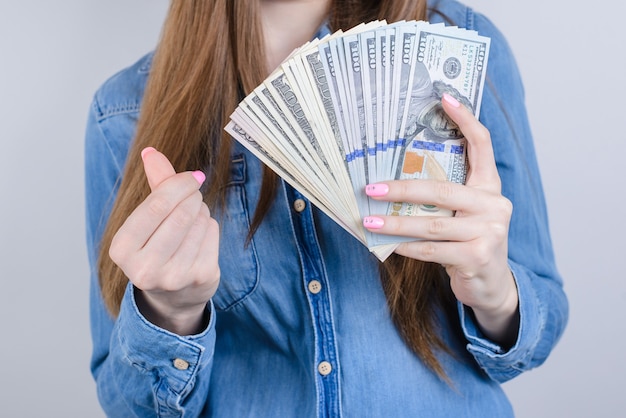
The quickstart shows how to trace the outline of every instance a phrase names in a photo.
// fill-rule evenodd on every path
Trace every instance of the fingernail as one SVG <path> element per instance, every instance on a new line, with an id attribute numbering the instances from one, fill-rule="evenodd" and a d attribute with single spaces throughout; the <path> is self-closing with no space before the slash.
<path id="1" fill-rule="evenodd" d="M 442 97 L 444 101 L 445 101 L 452 106 L 456 108 L 460 107 L 460 102 L 448 93 L 444 93 Z"/>
<path id="2" fill-rule="evenodd" d="M 375 183 L 377 184 L 373 184 L 367 185 L 365 191 L 366 191 L 366 195 L 370 196 L 375 197 L 385 196 L 388 192 L 390 187 L 386 184 L 382 183 Z"/>
<path id="3" fill-rule="evenodd" d="M 206 178 L 205 174 L 202 171 L 198 170 L 198 171 L 191 172 L 193 176 L 200 185 L 202 185 Z"/>
<path id="4" fill-rule="evenodd" d="M 363 226 L 369 229 L 379 229 L 383 227 L 384 225 L 384 220 L 381 218 L 372 216 L 368 216 L 363 219 Z"/>
<path id="5" fill-rule="evenodd" d="M 154 151 L 156 151 L 156 149 L 152 147 L 145 147 L 141 152 L 141 158 L 144 159 L 146 155 Z"/>

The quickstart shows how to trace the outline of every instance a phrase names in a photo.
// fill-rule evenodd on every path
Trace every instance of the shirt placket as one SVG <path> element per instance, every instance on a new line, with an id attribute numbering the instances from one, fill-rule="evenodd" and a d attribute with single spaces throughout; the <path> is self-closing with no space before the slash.
<path id="1" fill-rule="evenodd" d="M 310 202 L 295 189 L 287 187 L 289 199 L 294 212 L 293 221 L 303 272 L 302 276 L 303 286 L 310 309 L 315 338 L 315 353 L 314 364 L 318 397 L 318 417 L 341 417 L 339 378 L 339 364 L 337 352 L 335 331 L 333 321 L 330 288 L 319 244 L 316 235 L 312 209 Z"/>

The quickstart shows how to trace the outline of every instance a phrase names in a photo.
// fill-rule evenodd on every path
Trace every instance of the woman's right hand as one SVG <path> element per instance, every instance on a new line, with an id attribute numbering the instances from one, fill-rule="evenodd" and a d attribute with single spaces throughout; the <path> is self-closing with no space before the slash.
<path id="1" fill-rule="evenodd" d="M 199 185 L 204 182 L 205 176 L 201 171 L 176 173 L 168 159 L 154 148 L 147 148 L 142 151 L 144 168 L 151 190 L 150 195 L 133 211 L 113 238 L 109 253 L 110 257 L 123 271 L 135 287 L 135 296 L 138 307 L 147 320 L 158 326 L 180 335 L 190 335 L 200 332 L 205 324 L 204 314 L 207 303 L 217 290 L 220 274 L 218 262 L 219 244 L 219 226 L 211 216 L 199 190 Z"/>

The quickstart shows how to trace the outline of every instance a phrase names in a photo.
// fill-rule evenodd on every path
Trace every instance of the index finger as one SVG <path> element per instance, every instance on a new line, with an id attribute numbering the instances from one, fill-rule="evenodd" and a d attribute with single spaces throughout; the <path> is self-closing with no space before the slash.
<path id="1" fill-rule="evenodd" d="M 443 93 L 442 105 L 447 114 L 458 126 L 467 140 L 468 146 L 468 155 L 469 167 L 466 185 L 500 192 L 500 178 L 497 171 L 491 139 L 489 131 L 483 126 L 469 110 L 453 97 L 447 93 Z"/>
<path id="2" fill-rule="evenodd" d="M 161 182 L 149 196 L 134 209 L 120 228 L 114 238 L 120 253 L 129 253 L 142 249 L 155 233 L 172 213 L 176 209 L 180 207 L 196 193 L 200 194 L 198 188 L 201 178 L 196 177 L 195 173 L 201 174 L 201 172 L 183 172 L 172 176 Z M 184 224 L 187 217 L 183 215 L 183 221 L 178 220 L 178 224 Z"/>

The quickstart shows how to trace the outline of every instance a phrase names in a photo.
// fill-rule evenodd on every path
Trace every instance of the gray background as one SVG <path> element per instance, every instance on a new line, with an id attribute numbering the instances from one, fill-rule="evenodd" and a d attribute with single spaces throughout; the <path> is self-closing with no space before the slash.
<path id="1" fill-rule="evenodd" d="M 94 386 L 88 371 L 90 344 L 88 325 L 88 271 L 84 242 L 83 207 L 83 135 L 88 105 L 96 88 L 109 76 L 154 47 L 168 2 L 164 0 L 61 0 L 53 2 L 38 0 L 4 1 L 0 2 L 0 215 L 0 328 L 3 336 L 0 346 L 0 403 L 3 417 L 100 417 Z M 570 323 L 563 338 L 545 365 L 505 385 L 519 417 L 612 417 L 625 415 L 626 333 L 623 309 L 626 299 L 626 286 L 623 273 L 625 222 L 621 213 L 625 188 L 621 180 L 624 149 L 624 65 L 622 20 L 626 7 L 622 2 L 599 1 L 581 8 L 566 0 L 510 2 L 468 0 L 469 4 L 488 15 L 506 35 L 516 55 L 526 84 L 528 106 L 549 206 L 554 245 L 571 305 Z"/>

